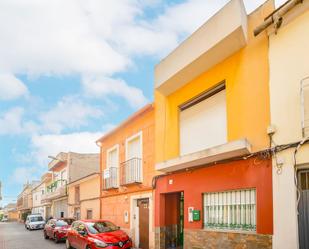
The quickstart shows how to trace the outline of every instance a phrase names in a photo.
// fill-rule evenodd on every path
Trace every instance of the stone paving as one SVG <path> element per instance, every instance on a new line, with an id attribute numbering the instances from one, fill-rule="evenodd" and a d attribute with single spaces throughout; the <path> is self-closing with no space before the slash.
<path id="1" fill-rule="evenodd" d="M 56 244 L 51 240 L 46 240 L 43 238 L 43 234 L 42 230 L 30 231 L 26 230 L 23 224 L 10 222 L 8 223 L 0 223 L 0 249 L 56 249 L 58 248 L 65 249 L 65 243 Z"/>

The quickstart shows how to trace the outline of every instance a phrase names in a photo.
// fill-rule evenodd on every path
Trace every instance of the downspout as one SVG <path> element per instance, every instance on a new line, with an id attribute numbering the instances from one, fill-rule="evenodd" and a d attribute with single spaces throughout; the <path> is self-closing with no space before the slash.
<path id="1" fill-rule="evenodd" d="M 100 152 L 99 157 L 100 157 L 99 161 L 100 165 L 100 172 L 99 176 L 100 182 L 99 202 L 100 208 L 100 214 L 99 216 L 101 220 L 102 218 L 102 191 L 103 187 L 102 180 L 102 149 L 100 145 Z"/>
<path id="2" fill-rule="evenodd" d="M 254 29 L 254 36 L 256 36 L 266 29 L 271 25 L 274 24 L 274 26 L 275 30 L 279 29 L 282 23 L 283 17 L 284 15 L 297 5 L 301 3 L 303 3 L 304 0 L 290 0 L 278 8 L 265 18 L 263 23 L 258 26 L 258 27 Z"/>

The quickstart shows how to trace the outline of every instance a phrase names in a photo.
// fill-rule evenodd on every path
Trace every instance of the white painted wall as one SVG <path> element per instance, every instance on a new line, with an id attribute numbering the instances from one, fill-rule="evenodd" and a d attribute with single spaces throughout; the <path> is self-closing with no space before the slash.
<path id="1" fill-rule="evenodd" d="M 277 145 L 302 140 L 301 116 L 300 80 L 309 75 L 309 52 L 308 48 L 309 40 L 309 10 L 289 23 L 280 28 L 277 35 L 273 34 L 269 35 L 270 41 L 269 61 L 270 63 L 270 94 L 271 116 L 271 123 L 275 126 L 277 130 L 273 138 Z M 294 150 L 290 149 L 278 154 L 278 158 L 283 160 L 282 174 L 277 174 L 275 163 L 273 159 L 273 198 L 274 226 L 273 249 L 298 249 L 298 229 L 296 199 L 296 189 L 294 183 L 293 154 Z M 304 146 L 299 152 L 297 158 L 297 164 L 304 166 L 309 165 L 309 146 Z"/>
<path id="2" fill-rule="evenodd" d="M 191 107 L 180 112 L 180 154 L 183 155 L 199 151 L 219 145 L 223 144 L 227 142 L 227 132 L 226 109 L 226 91 L 222 89 L 222 91 Z"/>

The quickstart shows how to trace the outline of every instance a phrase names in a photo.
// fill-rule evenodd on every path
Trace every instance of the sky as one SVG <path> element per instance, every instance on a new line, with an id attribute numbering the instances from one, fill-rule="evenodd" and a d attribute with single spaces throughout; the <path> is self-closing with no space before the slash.
<path id="1" fill-rule="evenodd" d="M 180 43 L 229 1 L 227 0 L 92 0 L 87 1 L 77 0 L 0 0 L 0 180 L 3 186 L 2 191 L 3 199 L 0 206 L 16 200 L 25 182 L 38 179 L 47 170 L 48 156 L 54 156 L 63 150 L 83 153 L 99 153 L 99 148 L 95 145 L 96 140 L 140 108 L 153 100 L 154 66 Z M 264 0 L 243 0 L 248 14 L 264 2 Z M 285 0 L 276 0 L 276 6 L 282 4 Z"/>

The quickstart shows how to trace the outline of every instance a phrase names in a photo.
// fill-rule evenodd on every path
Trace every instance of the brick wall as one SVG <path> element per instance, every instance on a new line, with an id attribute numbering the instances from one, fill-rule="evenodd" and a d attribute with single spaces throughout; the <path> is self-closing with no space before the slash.
<path id="1" fill-rule="evenodd" d="M 272 235 L 251 234 L 247 234 L 234 232 L 212 231 L 208 231 L 200 229 L 185 229 L 184 234 L 184 249 L 222 249 L 268 249 L 272 249 Z"/>

